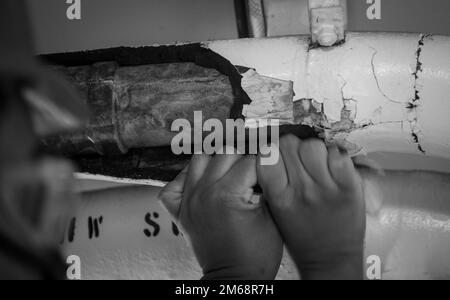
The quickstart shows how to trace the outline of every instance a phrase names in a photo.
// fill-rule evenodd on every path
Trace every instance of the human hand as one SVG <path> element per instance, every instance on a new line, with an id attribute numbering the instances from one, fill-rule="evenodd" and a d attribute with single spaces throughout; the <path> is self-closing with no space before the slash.
<path id="1" fill-rule="evenodd" d="M 353 165 L 352 161 L 346 154 L 342 154 L 337 147 L 326 147 L 324 143 L 318 140 L 310 140 L 302 141 L 293 135 L 280 138 L 280 157 L 277 164 L 269 166 L 258 164 L 258 181 L 262 188 L 270 209 L 287 247 L 298 267 L 303 279 L 363 279 L 363 247 L 365 231 L 365 207 L 362 184 L 361 180 Z"/>
<path id="2" fill-rule="evenodd" d="M 281 262 L 283 247 L 281 237 L 265 204 L 253 195 L 253 187 L 257 184 L 256 163 L 256 156 L 232 155 L 228 154 L 211 157 L 207 155 L 194 155 L 190 164 L 177 178 L 163 189 L 159 197 L 164 205 L 180 224 L 191 243 L 198 261 L 204 272 L 204 279 L 238 279 L 271 280 L 275 278 Z"/>

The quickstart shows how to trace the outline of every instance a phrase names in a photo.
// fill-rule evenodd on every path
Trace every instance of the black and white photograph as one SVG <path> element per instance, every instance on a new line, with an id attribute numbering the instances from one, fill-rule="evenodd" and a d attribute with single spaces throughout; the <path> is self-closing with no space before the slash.
<path id="1" fill-rule="evenodd" d="M 280 296 L 299 289 L 296 281 L 327 280 L 363 281 L 450 280 L 450 0 L 4 0 L 0 0 L 0 280 L 96 281 L 101 280 L 149 280 L 152 290 L 171 297 Z"/>

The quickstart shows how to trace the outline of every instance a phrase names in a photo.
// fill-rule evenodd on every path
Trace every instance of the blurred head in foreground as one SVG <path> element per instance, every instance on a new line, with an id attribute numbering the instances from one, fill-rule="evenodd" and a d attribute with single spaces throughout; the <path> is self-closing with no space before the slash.
<path id="1" fill-rule="evenodd" d="M 83 125 L 88 114 L 86 108 L 69 86 L 55 75 L 39 64 L 35 59 L 24 0 L 1 0 L 0 5 L 0 279 L 28 279 L 61 278 L 62 262 L 59 258 L 59 247 L 69 217 L 74 211 L 74 202 L 71 195 L 71 182 L 73 171 L 71 164 L 62 160 L 43 156 L 39 151 L 39 141 L 44 136 L 74 129 Z"/>

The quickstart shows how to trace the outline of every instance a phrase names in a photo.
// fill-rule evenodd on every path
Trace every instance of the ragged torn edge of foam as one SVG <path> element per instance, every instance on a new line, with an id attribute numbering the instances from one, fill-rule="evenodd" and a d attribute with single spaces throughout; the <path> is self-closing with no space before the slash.
<path id="1" fill-rule="evenodd" d="M 272 77 L 264 76 L 258 73 L 257 69 L 251 68 L 244 70 L 240 69 L 242 78 L 241 86 L 253 102 L 243 106 L 242 114 L 245 119 L 245 128 L 252 129 L 263 128 L 272 125 L 279 126 L 288 125 L 294 125 L 294 98 L 295 94 L 293 88 L 293 82 Z M 276 125 L 272 121 L 277 120 Z M 263 97 L 266 101 L 262 101 Z"/>

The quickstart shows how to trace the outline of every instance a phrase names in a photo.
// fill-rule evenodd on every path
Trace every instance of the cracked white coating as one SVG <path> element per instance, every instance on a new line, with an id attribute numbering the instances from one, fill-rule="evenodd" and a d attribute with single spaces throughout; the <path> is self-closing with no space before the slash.
<path id="1" fill-rule="evenodd" d="M 450 98 L 450 56 L 450 37 L 417 34 L 379 33 L 348 33 L 344 44 L 330 48 L 310 47 L 309 39 L 303 36 L 263 39 L 251 39 L 207 42 L 205 46 L 230 60 L 232 64 L 255 68 L 259 75 L 293 81 L 294 101 L 310 99 L 323 105 L 323 112 L 330 123 L 342 121 L 342 112 L 347 102 L 352 101 L 350 114 L 354 120 L 354 125 L 349 129 L 331 133 L 367 152 L 384 151 L 393 151 L 402 153 L 423 154 L 446 158 L 450 158 Z"/>

